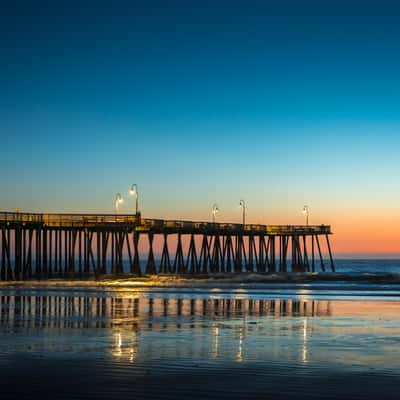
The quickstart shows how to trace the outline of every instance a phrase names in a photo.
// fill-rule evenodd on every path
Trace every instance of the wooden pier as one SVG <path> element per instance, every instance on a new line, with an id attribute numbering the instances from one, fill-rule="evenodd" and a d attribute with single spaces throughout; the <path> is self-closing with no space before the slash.
<path id="1" fill-rule="evenodd" d="M 257 273 L 335 271 L 329 238 L 332 229 L 328 225 L 308 226 L 240 224 L 161 220 L 141 218 L 140 214 L 135 215 L 85 214 L 49 214 L 0 212 L 0 280 L 17 280 L 84 277 L 88 276 L 160 274 L 208 274 L 253 272 Z M 323 241 L 329 258 L 325 261 L 321 250 Z M 157 257 L 155 250 L 156 241 L 160 248 Z"/>

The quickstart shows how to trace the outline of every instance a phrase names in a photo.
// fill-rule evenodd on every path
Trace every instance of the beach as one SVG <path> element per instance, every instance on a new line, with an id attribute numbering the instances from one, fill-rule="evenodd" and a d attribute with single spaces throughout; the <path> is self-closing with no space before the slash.
<path id="1" fill-rule="evenodd" d="M 0 291 L 0 373 L 2 377 L 2 399 L 45 397 L 49 390 L 56 398 L 163 398 L 180 399 L 189 398 L 279 398 L 283 392 L 286 398 L 303 399 L 308 398 L 397 398 L 396 392 L 399 382 L 400 292 L 397 284 L 320 282 L 312 284 L 302 282 L 270 283 L 260 282 L 236 283 L 232 281 L 218 284 L 206 278 L 202 283 L 175 285 L 130 285 L 126 283 L 96 282 L 27 282 L 22 286 L 1 286 Z"/>

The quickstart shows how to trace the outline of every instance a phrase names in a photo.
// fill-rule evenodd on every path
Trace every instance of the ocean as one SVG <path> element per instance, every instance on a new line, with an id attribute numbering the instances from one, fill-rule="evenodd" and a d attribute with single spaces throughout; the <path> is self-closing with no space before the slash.
<path id="1" fill-rule="evenodd" d="M 375 274 L 400 274 L 400 259 L 337 259 L 334 261 L 337 272 L 340 272 L 352 274 L 364 274 L 368 273 Z"/>

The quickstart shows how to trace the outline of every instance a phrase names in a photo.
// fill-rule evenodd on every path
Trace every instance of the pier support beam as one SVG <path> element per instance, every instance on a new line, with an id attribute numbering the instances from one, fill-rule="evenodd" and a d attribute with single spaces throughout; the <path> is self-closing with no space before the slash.
<path id="1" fill-rule="evenodd" d="M 154 234 L 152 233 L 148 233 L 149 249 L 147 264 L 146 269 L 146 274 L 156 274 L 155 260 L 154 259 L 153 244 Z"/>

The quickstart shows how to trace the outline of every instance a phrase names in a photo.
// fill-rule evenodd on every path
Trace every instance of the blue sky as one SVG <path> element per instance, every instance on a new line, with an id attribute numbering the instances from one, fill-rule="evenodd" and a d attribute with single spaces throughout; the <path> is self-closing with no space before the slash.
<path id="1" fill-rule="evenodd" d="M 236 205 L 242 196 L 248 202 L 249 221 L 269 223 L 301 223 L 302 217 L 298 210 L 306 203 L 312 207 L 315 222 L 333 222 L 346 229 L 340 216 L 362 211 L 378 220 L 381 213 L 398 216 L 398 175 L 400 80 L 400 8 L 391 2 L 267 2 L 136 2 L 25 2 L 3 7 L 0 18 L 0 41 L 2 60 L 0 64 L 1 208 L 37 211 L 89 211 L 112 212 L 115 192 L 126 194 L 131 183 L 138 183 L 142 194 L 142 208 L 147 216 L 194 219 L 210 218 L 210 207 L 216 200 L 222 209 L 219 218 L 229 220 L 241 218 Z M 127 198 L 122 210 L 128 211 L 133 203 Z"/>

